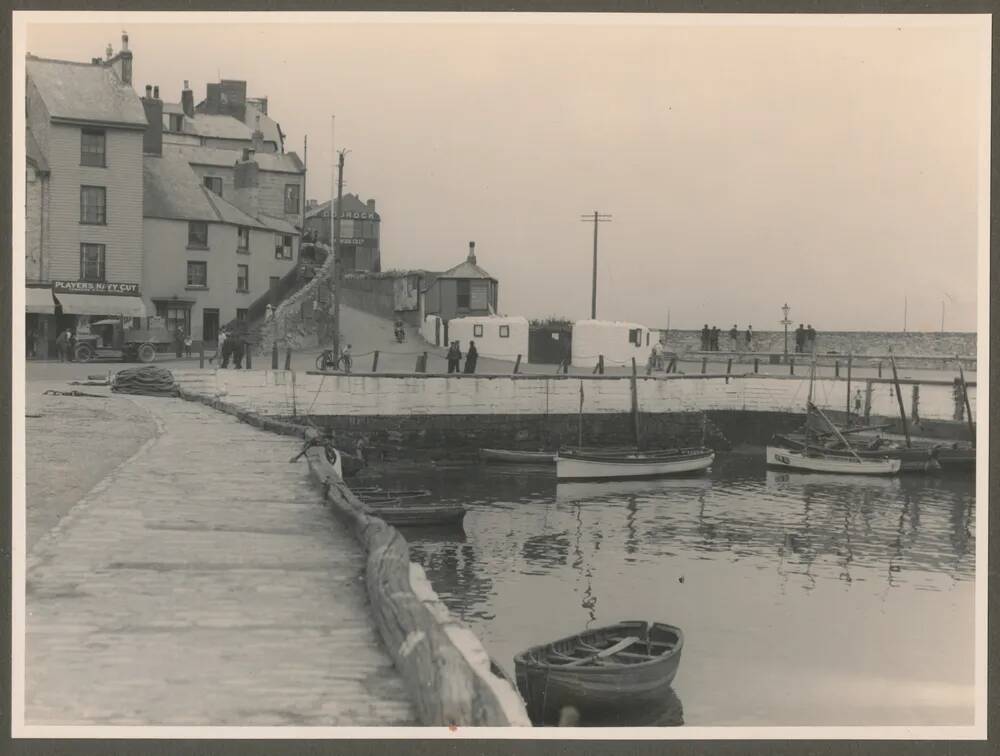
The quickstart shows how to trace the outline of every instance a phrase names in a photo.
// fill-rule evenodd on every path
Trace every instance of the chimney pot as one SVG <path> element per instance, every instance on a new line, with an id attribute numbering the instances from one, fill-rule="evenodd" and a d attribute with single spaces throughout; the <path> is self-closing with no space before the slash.
<path id="1" fill-rule="evenodd" d="M 475 242 L 470 240 L 469 245 L 468 261 L 475 265 L 477 261 L 475 253 Z"/>
<path id="2" fill-rule="evenodd" d="M 145 88 L 146 97 L 148 98 L 152 98 L 152 86 L 150 85 L 146 85 Z"/>
<path id="3" fill-rule="evenodd" d="M 127 32 L 123 30 L 121 39 L 122 41 L 122 51 L 128 50 L 128 44 L 129 40 Z"/>
<path id="4" fill-rule="evenodd" d="M 153 87 L 153 98 L 155 99 L 159 99 L 159 89 L 158 85 Z"/>
<path id="5" fill-rule="evenodd" d="M 184 80 L 184 84 L 183 88 L 185 89 L 189 89 L 189 80 Z"/>

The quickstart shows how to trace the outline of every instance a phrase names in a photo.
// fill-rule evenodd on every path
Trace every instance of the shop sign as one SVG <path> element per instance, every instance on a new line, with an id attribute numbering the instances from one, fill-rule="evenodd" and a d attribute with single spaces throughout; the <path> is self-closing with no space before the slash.
<path id="1" fill-rule="evenodd" d="M 344 211 L 341 216 L 342 219 L 372 220 L 376 220 L 376 216 L 374 213 L 364 212 L 358 212 Z"/>
<path id="2" fill-rule="evenodd" d="M 53 281 L 53 293 L 72 293 L 87 294 L 140 296 L 140 287 L 138 283 L 99 282 L 76 281 Z"/>

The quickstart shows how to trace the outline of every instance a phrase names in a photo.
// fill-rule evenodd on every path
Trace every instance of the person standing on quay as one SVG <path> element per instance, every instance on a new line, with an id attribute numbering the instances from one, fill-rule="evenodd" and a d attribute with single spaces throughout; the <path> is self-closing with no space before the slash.
<path id="1" fill-rule="evenodd" d="M 713 326 L 710 333 L 709 346 L 709 351 L 719 351 L 719 340 L 720 330 L 717 326 Z"/>
<path id="2" fill-rule="evenodd" d="M 711 332 L 706 322 L 701 332 L 701 351 L 710 351 L 711 347 Z"/>
<path id="3" fill-rule="evenodd" d="M 745 336 L 746 342 L 746 347 L 748 351 L 753 351 L 753 340 L 752 325 L 748 325 Z"/>
<path id="4" fill-rule="evenodd" d="M 461 353 L 458 341 L 452 341 L 447 354 L 448 364 L 448 374 L 460 372 Z"/>
<path id="5" fill-rule="evenodd" d="M 60 362 L 66 362 L 68 357 L 69 335 L 69 331 L 68 329 L 61 332 L 60 333 L 56 340 L 56 347 Z"/>
<path id="6" fill-rule="evenodd" d="M 800 323 L 795 332 L 795 353 L 802 353 L 804 349 L 805 337 L 805 330 L 803 324 Z"/>
<path id="7" fill-rule="evenodd" d="M 809 324 L 806 330 L 806 347 L 809 354 L 815 352 L 816 344 L 816 330 Z"/>
<path id="8" fill-rule="evenodd" d="M 478 358 L 478 352 L 476 347 L 474 341 L 470 341 L 468 350 L 466 354 L 466 359 L 464 373 L 469 374 L 474 374 Z"/>
<path id="9" fill-rule="evenodd" d="M 730 351 L 738 351 L 738 325 L 734 324 L 729 333 L 730 341 Z"/>

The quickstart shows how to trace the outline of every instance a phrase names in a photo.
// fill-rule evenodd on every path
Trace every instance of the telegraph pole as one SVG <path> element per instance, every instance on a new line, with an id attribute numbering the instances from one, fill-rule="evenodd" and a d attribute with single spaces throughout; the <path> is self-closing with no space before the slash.
<path id="1" fill-rule="evenodd" d="M 336 360 L 340 358 L 340 313 L 342 266 L 340 256 L 340 236 L 343 177 L 343 173 L 346 150 L 340 150 L 338 156 L 337 193 L 336 206 L 331 208 L 331 213 L 336 213 L 333 217 L 333 224 L 332 253 L 334 257 L 334 302 L 333 325 L 333 350 Z"/>
<path id="2" fill-rule="evenodd" d="M 598 242 L 598 224 L 601 222 L 611 222 L 612 218 L 612 214 L 602 214 L 595 210 L 593 214 L 581 215 L 581 221 L 586 222 L 591 222 L 594 224 L 593 241 L 593 262 L 592 285 L 592 300 L 591 319 L 596 320 L 597 274 Z"/>

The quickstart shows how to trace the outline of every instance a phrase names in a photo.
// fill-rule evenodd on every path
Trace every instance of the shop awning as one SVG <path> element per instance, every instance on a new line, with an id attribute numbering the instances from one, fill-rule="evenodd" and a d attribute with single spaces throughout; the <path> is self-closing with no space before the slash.
<path id="1" fill-rule="evenodd" d="M 122 315 L 128 317 L 146 317 L 146 311 L 143 301 L 140 297 L 132 296 L 124 296 L 59 293 L 55 295 L 61 305 L 64 314 L 111 316 Z"/>
<path id="2" fill-rule="evenodd" d="M 51 314 L 55 314 L 55 302 L 52 296 L 52 290 L 49 288 L 25 288 L 25 312 L 30 313 Z"/>

